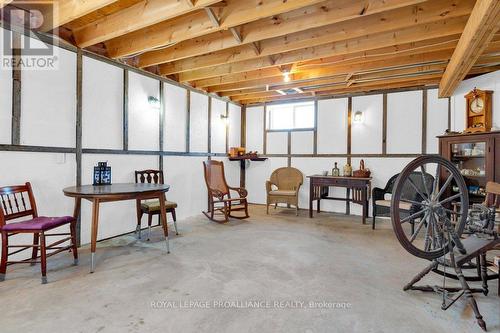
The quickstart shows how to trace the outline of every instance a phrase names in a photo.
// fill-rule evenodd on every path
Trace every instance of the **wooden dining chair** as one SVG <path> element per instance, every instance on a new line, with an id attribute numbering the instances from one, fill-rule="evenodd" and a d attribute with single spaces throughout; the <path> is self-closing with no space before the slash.
<path id="1" fill-rule="evenodd" d="M 160 215 L 161 211 L 160 206 L 160 201 L 156 198 L 151 200 L 144 200 L 137 206 L 141 208 L 137 213 L 137 224 L 136 231 L 138 235 L 138 238 L 141 238 L 141 222 L 143 214 L 148 214 L 148 240 L 150 239 L 153 215 L 158 215 L 159 225 L 160 223 Z M 135 171 L 135 183 L 145 183 L 164 184 L 164 175 L 162 170 L 153 170 L 149 169 L 147 170 L 143 170 Z M 166 213 L 171 213 L 174 223 L 176 234 L 178 234 L 176 219 L 176 209 L 178 205 L 175 202 L 165 201 Z"/>
<path id="2" fill-rule="evenodd" d="M 223 161 L 210 160 L 203 163 L 204 167 L 204 175 L 208 193 L 209 208 L 208 212 L 202 212 L 211 220 L 217 222 L 227 222 L 230 217 L 241 219 L 249 218 L 248 210 L 247 195 L 248 194 L 245 188 L 233 187 L 228 186 L 225 178 Z M 236 211 L 244 211 L 245 215 L 241 216 L 236 216 L 231 213 Z M 222 219 L 214 217 L 217 212 L 221 213 L 225 217 Z M 230 191 L 235 191 L 238 195 L 238 197 L 231 197 Z"/>
<path id="3" fill-rule="evenodd" d="M 0 212 L 0 229 L 2 237 L 2 252 L 0 266 L 0 282 L 5 279 L 7 265 L 22 263 L 41 263 L 42 284 L 47 283 L 46 268 L 46 258 L 61 252 L 70 250 L 73 252 L 74 264 L 78 265 L 78 256 L 76 242 L 76 219 L 70 216 L 56 217 L 50 217 L 38 216 L 36 204 L 31 185 L 28 181 L 23 185 L 4 187 L 0 187 L 0 199 L 1 203 Z M 27 234 L 33 234 L 33 244 L 25 245 L 9 245 L 9 237 L 19 234 Z M 24 260 L 8 260 L 9 256 L 19 253 L 26 250 L 32 250 L 31 257 Z M 70 233 L 53 233 L 51 234 L 45 233 L 51 230 L 69 223 Z M 46 236 L 68 236 L 52 243 L 46 246 Z M 28 216 L 32 219 L 9 223 L 6 221 L 15 220 Z M 10 253 L 9 248 L 16 248 L 18 249 Z M 69 241 L 70 245 L 60 246 L 64 243 Z M 48 254 L 47 250 L 55 250 Z M 38 249 L 40 249 L 40 256 L 38 256 Z M 36 260 L 40 257 L 40 261 Z"/>

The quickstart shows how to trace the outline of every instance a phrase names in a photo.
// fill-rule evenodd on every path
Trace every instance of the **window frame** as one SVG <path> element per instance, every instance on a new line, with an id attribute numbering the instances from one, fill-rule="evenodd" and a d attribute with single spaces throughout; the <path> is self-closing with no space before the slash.
<path id="1" fill-rule="evenodd" d="M 314 101 L 310 102 L 287 103 L 272 105 L 275 106 L 289 106 L 293 108 L 293 127 L 291 128 L 275 129 L 271 128 L 272 122 L 272 112 L 273 110 L 269 108 L 269 106 L 266 107 L 266 129 L 265 127 L 266 132 L 282 132 L 305 131 L 312 131 L 316 130 L 317 124 L 316 108 L 316 104 Z M 311 105 L 313 112 L 313 127 L 296 127 L 296 108 L 305 106 L 306 105 Z"/>

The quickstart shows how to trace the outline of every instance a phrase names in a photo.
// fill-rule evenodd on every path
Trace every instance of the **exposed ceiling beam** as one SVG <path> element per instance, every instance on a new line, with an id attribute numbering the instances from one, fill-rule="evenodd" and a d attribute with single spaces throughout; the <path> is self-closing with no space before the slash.
<path id="1" fill-rule="evenodd" d="M 212 23 L 213 26 L 218 27 L 220 26 L 220 22 L 213 10 L 212 8 L 206 7 L 205 10 L 207 14 L 207 15 Z"/>
<path id="2" fill-rule="evenodd" d="M 237 28 L 234 27 L 229 29 L 237 43 L 240 44 L 242 43 L 243 39 L 240 32 Z"/>
<path id="3" fill-rule="evenodd" d="M 42 31 L 50 31 L 69 22 L 79 18 L 113 3 L 119 0 L 101 0 L 85 1 L 63 0 L 59 0 L 56 7 L 57 15 L 54 15 L 52 8 L 42 11 L 44 19 L 44 23 L 41 28 Z"/>
<path id="4" fill-rule="evenodd" d="M 348 74 L 352 76 L 354 72 L 359 73 L 367 73 L 367 72 L 381 69 L 390 70 L 397 68 L 412 66 L 419 66 L 438 63 L 445 64 L 451 56 L 453 52 L 453 45 L 450 48 L 437 51 L 429 51 L 425 49 L 420 50 L 421 53 L 409 54 L 409 52 L 394 55 L 388 54 L 382 54 L 376 57 L 372 57 L 341 61 L 327 66 L 317 67 L 310 69 L 306 68 L 296 67 L 294 72 L 290 75 L 291 80 L 291 84 L 308 81 L 317 81 L 331 78 L 339 75 L 344 79 Z M 254 72 L 240 73 L 241 78 L 239 80 L 231 78 L 235 82 L 212 85 L 203 88 L 210 92 L 228 92 L 236 90 L 260 88 L 267 86 L 274 87 L 283 83 L 283 78 L 278 69 L 271 68 Z M 500 42 L 495 42 L 486 50 L 494 55 L 492 56 L 485 54 L 478 60 L 477 64 L 492 64 L 500 62 L 500 56 L 497 55 L 500 50 Z"/>
<path id="5" fill-rule="evenodd" d="M 447 67 L 439 86 L 439 97 L 449 97 L 464 78 L 478 58 L 484 49 L 488 48 L 488 44 L 500 27 L 500 0 L 478 0 L 465 27 L 461 37 Z"/>
<path id="6" fill-rule="evenodd" d="M 231 32 L 222 30 L 208 34 L 197 34 L 190 31 L 207 26 L 196 21 L 191 30 L 182 27 L 183 23 L 188 26 L 190 22 L 183 22 L 164 30 L 165 36 L 174 35 L 180 35 L 189 33 L 189 38 L 178 37 L 176 41 L 180 43 L 168 48 L 149 52 L 140 56 L 139 61 L 141 67 L 145 67 L 195 56 L 210 52 L 214 52 L 237 46 L 242 43 L 246 44 L 277 37 L 301 31 L 320 27 L 361 17 L 366 17 L 375 14 L 420 3 L 433 3 L 437 1 L 413 0 L 389 0 L 383 1 L 375 0 L 342 0 L 325 2 L 281 14 L 275 14 L 263 19 L 245 24 L 241 29 L 242 42 L 235 40 Z M 470 2 L 470 0 L 459 0 L 456 6 L 461 7 L 463 2 Z M 169 39 L 166 44 L 174 41 Z M 446 16 L 446 10 L 441 13 Z"/>
<path id="7" fill-rule="evenodd" d="M 396 30 L 419 24 L 425 24 L 443 20 L 445 18 L 463 17 L 469 14 L 473 7 L 473 1 L 467 0 L 463 1 L 448 0 L 441 2 L 430 2 L 418 5 L 418 10 L 413 6 L 403 8 L 366 17 L 360 18 L 323 27 L 304 31 L 276 38 L 260 41 L 260 51 L 258 55 L 263 57 L 269 55 L 286 52 L 309 47 L 365 36 L 371 34 Z M 203 55 L 161 65 L 160 71 L 166 75 L 224 64 L 252 59 L 256 57 L 255 49 L 249 44 Z"/>
<path id="8" fill-rule="evenodd" d="M 190 6 L 186 1 L 172 0 L 144 0 L 132 6 L 110 15 L 104 17 L 75 31 L 74 32 L 74 37 L 78 46 L 83 48 L 123 35 L 193 11 L 218 2 L 221 0 L 198 0 L 195 5 Z M 91 3 L 94 1 L 86 1 Z"/>
<path id="9" fill-rule="evenodd" d="M 0 8 L 1 8 L 7 5 L 13 1 L 11 0 L 0 0 Z"/>
<path id="10" fill-rule="evenodd" d="M 206 68 L 185 72 L 179 73 L 179 81 L 184 82 L 198 80 L 218 76 L 270 67 L 277 65 L 285 65 L 307 60 L 338 55 L 369 50 L 382 47 L 386 47 L 403 43 L 417 42 L 427 39 L 453 35 L 461 33 L 468 17 L 459 17 L 457 18 L 447 19 L 437 22 L 410 27 L 389 32 L 380 33 L 322 45 L 278 54 L 274 56 L 272 62 L 266 57 Z"/>
<path id="11" fill-rule="evenodd" d="M 138 30 L 126 35 L 121 36 L 106 42 L 108 53 L 112 58 L 118 58 L 135 54 L 148 50 L 163 47 L 167 45 L 221 30 L 226 30 L 253 21 L 322 2 L 324 0 L 268 0 L 266 1 L 236 1 L 230 2 L 224 7 L 218 9 L 218 15 L 221 19 L 220 26 L 215 26 L 204 12 L 196 13 L 161 22 L 143 29 Z"/>

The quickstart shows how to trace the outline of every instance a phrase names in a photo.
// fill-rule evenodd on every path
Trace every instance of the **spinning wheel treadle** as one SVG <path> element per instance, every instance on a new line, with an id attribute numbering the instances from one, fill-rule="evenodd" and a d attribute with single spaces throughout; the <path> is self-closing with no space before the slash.
<path id="1" fill-rule="evenodd" d="M 467 188 L 465 181 L 457 168 L 449 161 L 441 157 L 433 156 L 422 156 L 409 163 L 400 174 L 395 183 L 391 205 L 391 217 L 394 231 L 400 243 L 409 253 L 424 259 L 431 260 L 430 264 L 410 281 L 403 289 L 408 290 L 433 291 L 442 294 L 443 298 L 442 310 L 446 310 L 461 297 L 465 296 L 467 301 L 472 308 L 479 326 L 486 331 L 486 326 L 473 295 L 476 292 L 488 293 L 487 280 L 498 278 L 498 274 L 488 275 L 487 271 L 486 252 L 500 243 L 497 233 L 493 230 L 495 214 L 485 206 L 474 207 L 468 215 L 469 201 Z M 431 271 L 443 276 L 443 286 L 414 286 Z M 412 205 L 410 215 L 401 215 L 399 207 L 403 203 Z M 461 287 L 446 287 L 446 277 L 458 280 Z M 470 288 L 467 281 L 482 281 L 482 288 Z M 479 277 L 464 276 L 463 270 L 473 269 Z M 451 210 L 453 202 L 461 211 Z M 470 234 L 466 239 L 461 238 L 464 231 Z M 455 274 L 446 272 L 446 267 L 451 267 Z M 415 225 L 414 229 L 409 227 L 410 222 Z M 449 297 L 454 293 L 459 293 L 454 297 Z"/>

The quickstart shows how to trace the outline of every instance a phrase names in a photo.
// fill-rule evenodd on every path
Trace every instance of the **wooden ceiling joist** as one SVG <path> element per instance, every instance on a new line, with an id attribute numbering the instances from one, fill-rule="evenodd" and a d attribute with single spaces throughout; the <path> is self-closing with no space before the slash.
<path id="1" fill-rule="evenodd" d="M 439 87 L 439 97 L 447 97 L 451 95 L 460 82 L 465 77 L 484 49 L 487 48 L 489 43 L 496 33 L 500 28 L 500 0 L 478 0 L 475 5 L 456 48 L 446 69 Z"/>
<path id="2" fill-rule="evenodd" d="M 73 32 L 77 45 L 82 48 L 115 38 L 140 29 L 190 12 L 216 3 L 222 0 L 198 0 L 195 4 L 189 5 L 187 1 L 169 0 L 145 0 L 112 15 L 109 15 L 78 30 Z"/>
<path id="3" fill-rule="evenodd" d="M 457 17 L 427 24 L 419 25 L 394 31 L 372 34 L 356 38 L 283 53 L 278 54 L 273 57 L 276 61 L 271 61 L 266 57 L 232 63 L 218 66 L 179 73 L 179 78 L 181 82 L 186 82 L 224 75 L 280 65 L 292 64 L 297 62 L 349 53 L 358 52 L 383 47 L 441 37 L 461 33 L 468 17 Z"/>
<path id="4" fill-rule="evenodd" d="M 146 53 L 139 57 L 139 66 L 144 67 L 169 62 L 200 55 L 210 52 L 220 51 L 243 44 L 249 44 L 260 41 L 306 30 L 320 27 L 361 17 L 367 17 L 371 15 L 424 2 L 420 0 L 401 0 L 377 1 L 344 0 L 340 1 L 329 1 L 277 15 L 273 15 L 263 19 L 245 24 L 241 31 L 241 41 L 235 40 L 230 32 L 223 31 L 184 41 L 167 49 L 159 50 Z"/>
<path id="5" fill-rule="evenodd" d="M 0 9 L 12 2 L 12 0 L 0 0 Z"/>
<path id="6" fill-rule="evenodd" d="M 365 36 L 371 34 L 397 30 L 418 24 L 425 24 L 440 21 L 446 18 L 462 17 L 469 14 L 474 4 L 471 0 L 458 1 L 452 0 L 447 0 L 442 3 L 430 2 L 389 11 L 318 28 L 308 30 L 275 38 L 264 40 L 260 43 L 260 56 L 266 56 L 349 39 Z M 160 72 L 166 75 L 203 68 L 252 59 L 256 56 L 255 49 L 248 44 L 177 61 L 168 63 L 160 66 Z"/>
<path id="7" fill-rule="evenodd" d="M 215 26 L 205 12 L 196 12 L 191 15 L 183 16 L 174 19 L 161 22 L 156 24 L 110 40 L 106 42 L 109 56 L 113 58 L 117 58 L 128 56 L 186 40 L 191 38 L 195 38 L 206 34 L 235 27 L 270 16 L 277 15 L 281 13 L 316 4 L 323 0 L 268 0 L 259 2 L 251 1 L 228 1 L 227 6 L 218 8 L 218 16 L 220 19 L 220 26 Z"/>

